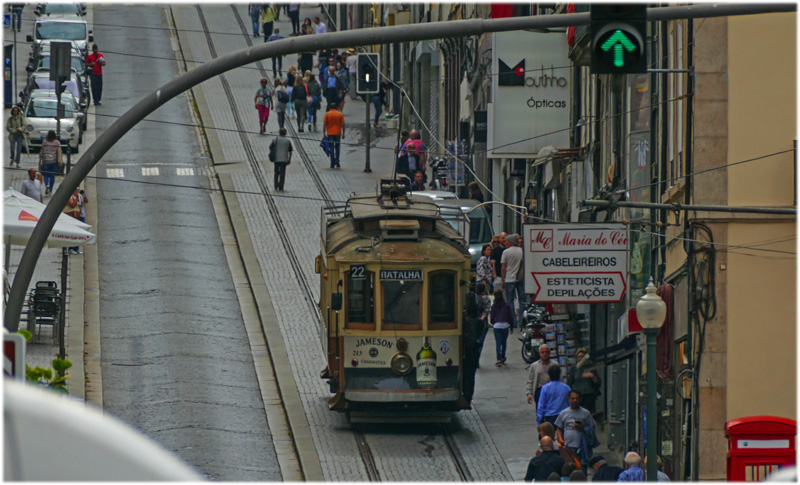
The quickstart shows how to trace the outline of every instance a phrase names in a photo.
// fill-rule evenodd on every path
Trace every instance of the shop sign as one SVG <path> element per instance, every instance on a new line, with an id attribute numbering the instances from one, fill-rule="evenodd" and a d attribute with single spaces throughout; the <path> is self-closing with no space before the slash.
<path id="1" fill-rule="evenodd" d="M 569 130 L 564 129 L 570 125 L 570 80 L 572 64 L 568 57 L 568 49 L 562 37 L 544 33 L 519 31 L 515 32 L 500 32 L 493 34 L 492 71 L 497 76 L 492 76 L 492 101 L 488 106 L 488 149 L 490 158 L 530 158 L 545 146 L 569 147 Z"/>
<path id="2" fill-rule="evenodd" d="M 622 301 L 627 288 L 626 274 L 627 270 L 628 240 L 628 231 L 622 224 L 594 224 L 588 225 L 549 224 L 545 225 L 525 225 L 523 234 L 525 275 L 525 292 L 532 295 L 535 303 L 597 303 Z"/>

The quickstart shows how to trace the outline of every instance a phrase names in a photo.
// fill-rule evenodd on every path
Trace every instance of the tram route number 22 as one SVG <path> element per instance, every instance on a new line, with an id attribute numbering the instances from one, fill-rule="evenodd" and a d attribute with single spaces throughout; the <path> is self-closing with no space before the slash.
<path id="1" fill-rule="evenodd" d="M 366 265 L 350 265 L 350 279 L 365 279 L 366 275 Z"/>

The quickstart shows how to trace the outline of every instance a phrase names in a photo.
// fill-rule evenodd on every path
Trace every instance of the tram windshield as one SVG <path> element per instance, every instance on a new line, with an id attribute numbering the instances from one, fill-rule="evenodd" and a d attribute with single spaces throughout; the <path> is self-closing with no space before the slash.
<path id="1" fill-rule="evenodd" d="M 429 301 L 429 309 L 430 317 L 429 322 L 433 324 L 451 323 L 455 322 L 456 305 L 455 272 L 449 271 L 438 271 L 430 274 L 429 279 L 430 294 Z"/>
<path id="2" fill-rule="evenodd" d="M 383 295 L 383 309 L 384 313 L 383 318 L 383 323 L 391 325 L 402 325 L 417 326 L 421 324 L 420 306 L 421 302 L 421 282 L 417 281 L 382 281 Z"/>
<path id="3" fill-rule="evenodd" d="M 374 272 L 365 271 L 364 272 L 362 267 L 361 274 L 354 275 L 352 271 L 348 274 L 347 289 L 347 300 L 346 317 L 348 323 L 359 323 L 370 324 L 374 323 L 374 301 L 373 297 L 374 281 Z"/>

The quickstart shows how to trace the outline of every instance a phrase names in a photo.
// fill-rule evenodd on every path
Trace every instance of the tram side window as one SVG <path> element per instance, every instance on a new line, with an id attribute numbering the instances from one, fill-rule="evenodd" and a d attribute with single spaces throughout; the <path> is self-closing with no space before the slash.
<path id="1" fill-rule="evenodd" d="M 374 272 L 367 271 L 363 271 L 361 277 L 353 277 L 352 271 L 348 273 L 347 286 L 347 297 L 346 320 L 348 324 L 363 324 L 374 325 Z"/>
<path id="2" fill-rule="evenodd" d="M 383 328 L 421 329 L 421 282 L 417 281 L 382 281 L 383 301 Z"/>
<path id="3" fill-rule="evenodd" d="M 429 324 L 438 328 L 454 328 L 456 324 L 456 308 L 457 304 L 456 281 L 456 273 L 451 271 L 437 271 L 429 274 Z"/>

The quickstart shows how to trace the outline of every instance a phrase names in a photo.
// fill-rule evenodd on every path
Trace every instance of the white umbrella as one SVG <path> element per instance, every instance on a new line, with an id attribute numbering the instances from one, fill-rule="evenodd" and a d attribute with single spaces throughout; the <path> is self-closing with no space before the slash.
<path id="1" fill-rule="evenodd" d="M 12 189 L 8 189 L 4 195 L 4 217 L 3 226 L 4 238 L 7 244 L 18 245 L 26 245 L 46 206 L 43 204 Z M 70 247 L 93 243 L 96 239 L 95 235 L 88 231 L 92 227 L 65 214 L 60 214 L 46 242 L 48 247 Z"/>

